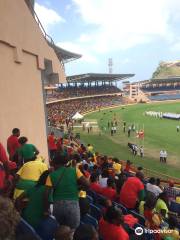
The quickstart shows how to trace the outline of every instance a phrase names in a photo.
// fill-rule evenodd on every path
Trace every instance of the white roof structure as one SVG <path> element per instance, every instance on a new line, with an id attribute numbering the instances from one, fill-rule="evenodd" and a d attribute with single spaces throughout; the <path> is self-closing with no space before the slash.
<path id="1" fill-rule="evenodd" d="M 82 116 L 79 112 L 75 112 L 77 113 L 71 118 L 75 120 L 79 120 L 84 118 L 83 115 Z"/>

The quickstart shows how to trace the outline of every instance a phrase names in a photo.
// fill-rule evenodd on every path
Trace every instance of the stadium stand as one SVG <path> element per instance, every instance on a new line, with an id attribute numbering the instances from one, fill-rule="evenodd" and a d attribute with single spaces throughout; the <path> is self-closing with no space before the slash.
<path id="1" fill-rule="evenodd" d="M 4 145 L 0 143 L 0 239 L 5 240 L 73 240 L 126 240 L 130 239 L 155 240 L 179 239 L 179 202 L 180 190 L 172 185 L 166 188 L 161 185 L 162 191 L 156 198 L 145 189 L 150 178 L 145 177 L 142 169 L 131 166 L 127 167 L 124 162 L 94 152 L 93 145 L 86 146 L 69 131 L 65 132 L 63 139 L 52 132 L 44 142 L 48 141 L 48 146 L 50 154 L 50 159 L 45 159 L 40 151 L 33 142 L 29 142 L 27 137 L 22 136 L 21 129 L 14 128 L 10 137 L 6 136 L 8 157 Z M 57 127 L 57 123 L 65 123 L 77 110 L 82 113 L 122 103 L 122 97 L 118 95 L 103 96 L 77 99 L 70 99 L 47 104 L 49 125 Z M 80 56 L 64 50 L 54 45 L 52 41 L 48 43 L 48 36 L 44 32 L 46 43 L 54 48 L 58 58 L 63 63 Z M 118 91 L 113 85 L 108 88 L 103 87 L 98 91 L 104 94 L 108 91 Z M 165 227 L 170 230 L 167 234 L 153 233 L 149 231 L 162 229 Z M 41 141 L 42 135 L 35 129 L 36 142 Z M 144 231 L 141 235 L 137 234 L 137 227 Z M 74 93 L 70 90 L 66 96 L 71 98 Z M 95 90 L 88 90 L 88 94 L 93 95 Z M 28 116 L 23 111 L 23 121 Z M 43 122 L 41 131 L 45 132 L 45 126 Z M 26 1 L 29 7 L 31 7 L 30 1 Z M 42 123 L 34 119 L 39 125 Z M 32 122 L 27 128 L 31 126 L 33 132 Z M 40 115 L 38 111 L 34 115 Z M 34 95 L 29 91 L 32 96 L 31 101 Z M 35 14 L 32 8 L 31 13 Z M 35 138 L 30 137 L 31 141 Z M 17 5 L 14 9 L 18 9 Z"/>
<path id="2" fill-rule="evenodd" d="M 180 86 L 161 86 L 157 87 L 144 87 L 140 88 L 144 91 L 151 92 L 165 91 L 180 90 Z"/>
<path id="3" fill-rule="evenodd" d="M 47 107 L 48 118 L 48 122 L 50 126 L 56 126 L 60 124 L 65 124 L 66 120 L 69 119 L 71 120 L 72 116 L 78 111 L 79 113 L 83 113 L 99 109 L 106 107 L 118 105 L 122 104 L 122 98 L 121 96 L 111 95 L 113 96 L 109 96 L 93 97 L 89 98 L 73 99 L 75 100 L 69 99 L 68 101 L 56 102 L 52 104 L 48 104 Z"/>
<path id="4" fill-rule="evenodd" d="M 142 84 L 140 88 L 142 92 L 144 92 L 147 97 L 152 101 L 158 101 L 173 100 L 180 99 L 180 93 L 179 95 L 180 85 L 179 86 L 180 79 L 178 78 L 168 78 L 166 79 L 153 79 Z"/>
<path id="5" fill-rule="evenodd" d="M 0 231 L 0 238 L 7 239 L 10 235 L 16 235 L 16 239 L 23 239 L 22 236 L 26 235 L 28 239 L 54 239 L 55 236 L 63 234 L 62 224 L 78 231 L 90 225 L 94 227 L 95 233 L 99 232 L 99 239 L 110 239 L 115 240 L 117 236 L 121 239 L 166 239 L 167 236 L 173 236 L 177 240 L 179 236 L 178 227 L 180 204 L 176 201 L 180 195 L 180 189 L 173 186 L 172 181 L 169 187 L 161 186 L 161 190 L 156 197 L 153 192 L 149 192 L 145 189 L 148 183 L 155 186 L 155 182 L 144 176 L 143 169 L 139 170 L 132 167 L 127 170 L 125 163 L 111 157 L 105 156 L 94 152 L 93 146 L 85 146 L 77 139 L 73 137 L 69 133 L 60 143 L 56 137 L 51 138 L 51 147 L 54 143 L 54 153 L 51 157 L 50 161 L 51 171 L 47 171 L 48 167 L 39 156 L 35 155 L 25 163 L 22 160 L 25 156 L 21 154 L 28 148 L 30 152 L 32 144 L 28 144 L 22 145 L 22 137 L 18 136 L 14 136 L 20 145 L 14 154 L 11 158 L 16 166 L 12 168 L 7 156 L 2 154 L 3 146 L 1 146 L 0 156 L 0 160 L 2 164 L 1 173 L 1 192 L 0 203 L 5 209 L 9 208 L 9 212 L 3 211 L 3 208 L 0 209 L 0 222 L 6 230 L 9 226 L 1 221 L 5 219 L 8 221 L 12 214 L 17 217 L 14 223 L 14 228 L 10 231 Z M 103 187 L 99 181 L 104 175 L 106 171 L 107 186 Z M 167 233 L 161 233 L 156 232 L 152 234 L 151 230 L 165 229 L 172 230 Z M 143 235 L 137 236 L 136 232 L 139 227 L 144 229 Z M 120 164 L 120 174 L 116 172 L 117 164 Z M 11 201 L 14 197 L 16 211 Z M 50 211 L 49 204 L 53 205 L 53 211 Z M 123 179 L 124 183 L 118 184 Z M 17 189 L 21 190 L 17 195 Z M 83 230 L 81 234 L 86 234 Z M 173 199 L 171 194 L 173 190 Z M 64 239 L 55 237 L 55 239 Z M 120 195 L 116 194 L 120 191 Z M 155 207 L 156 211 L 152 211 Z"/>
<path id="6" fill-rule="evenodd" d="M 82 86 L 77 87 L 71 86 L 73 87 L 60 87 L 52 94 L 48 94 L 47 97 L 47 102 L 54 100 L 78 97 L 94 95 L 106 94 L 113 93 L 121 93 L 121 90 L 115 86 L 101 86 L 81 87 Z"/>
<path id="7" fill-rule="evenodd" d="M 155 95 L 149 96 L 149 99 L 153 101 L 158 101 L 173 100 L 180 99 L 180 94 L 158 94 L 160 95 Z"/>
<path id="8" fill-rule="evenodd" d="M 134 74 L 108 74 L 92 73 L 89 73 L 85 74 L 70 76 L 66 78 L 67 82 L 66 84 L 60 84 L 56 87 L 52 85 L 45 86 L 45 89 L 47 102 L 53 101 L 61 99 L 66 99 L 79 97 L 88 96 L 96 96 L 110 94 L 122 94 L 122 91 L 117 86 L 117 82 L 124 79 L 134 76 Z"/>

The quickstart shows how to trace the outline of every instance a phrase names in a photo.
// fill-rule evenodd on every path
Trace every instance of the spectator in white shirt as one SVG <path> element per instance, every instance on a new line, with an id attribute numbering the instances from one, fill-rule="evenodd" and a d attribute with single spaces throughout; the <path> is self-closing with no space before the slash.
<path id="1" fill-rule="evenodd" d="M 162 190 L 155 184 L 156 182 L 155 178 L 151 177 L 149 180 L 149 181 L 146 185 L 146 190 L 149 192 L 153 193 L 156 197 L 159 196 L 160 193 L 162 193 Z"/>
<path id="2" fill-rule="evenodd" d="M 101 186 L 102 187 L 107 187 L 107 180 L 109 176 L 108 170 L 106 169 L 104 169 L 102 173 L 99 177 L 99 183 Z"/>

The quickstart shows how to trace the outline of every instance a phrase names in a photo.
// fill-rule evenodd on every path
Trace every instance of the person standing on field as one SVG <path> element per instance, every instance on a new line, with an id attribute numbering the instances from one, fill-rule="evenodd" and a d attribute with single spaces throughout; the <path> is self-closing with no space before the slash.
<path id="1" fill-rule="evenodd" d="M 167 159 L 167 154 L 166 150 L 164 150 L 163 155 L 163 162 L 166 163 Z"/>
<path id="2" fill-rule="evenodd" d="M 180 126 L 178 124 L 176 127 L 177 132 L 179 132 L 180 128 Z"/>
<path id="3" fill-rule="evenodd" d="M 161 150 L 160 153 L 160 162 L 163 162 L 163 152 L 165 151 Z"/>
<path id="4" fill-rule="evenodd" d="M 141 158 L 144 157 L 144 150 L 142 145 L 139 149 L 140 151 L 140 156 Z"/>

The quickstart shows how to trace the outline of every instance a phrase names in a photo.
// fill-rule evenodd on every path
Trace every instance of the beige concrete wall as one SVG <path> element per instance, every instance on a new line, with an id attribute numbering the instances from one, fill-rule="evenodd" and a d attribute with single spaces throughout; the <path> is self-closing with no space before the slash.
<path id="1" fill-rule="evenodd" d="M 49 47 L 47 43 L 44 39 L 44 37 L 38 25 L 29 10 L 24 0 L 0 0 L 0 40 L 9 44 L 17 49 L 17 57 L 18 61 L 22 62 L 22 50 L 27 51 L 37 56 L 38 67 L 41 69 L 44 69 L 44 58 L 48 59 L 52 61 L 53 72 L 59 74 L 59 82 L 66 82 L 64 70 L 63 66 L 59 61 L 53 49 Z"/>
<path id="2" fill-rule="evenodd" d="M 23 60 L 23 64 L 18 64 L 13 61 L 13 48 L 10 47 L 4 44 L 0 43 L 0 60 L 1 64 L 0 75 L 0 142 L 1 140 L 5 146 L 7 137 L 11 134 L 11 130 L 15 127 L 21 128 L 21 134 L 28 137 L 30 143 L 35 144 L 40 151 L 41 154 L 47 158 L 48 154 L 47 155 L 46 129 L 44 113 L 44 106 L 42 93 L 41 72 L 37 68 L 36 58 L 32 55 L 25 53 L 22 54 Z"/>
<path id="3" fill-rule="evenodd" d="M 60 82 L 66 81 L 65 80 L 64 68 L 60 63 L 53 49 L 49 47 L 38 26 L 31 14 L 24 0 L 0 0 L 0 140 L 6 147 L 6 139 L 11 133 L 12 128 L 17 127 L 21 129 L 21 135 L 28 137 L 30 143 L 35 144 L 43 156 L 48 157 L 47 146 L 45 117 L 42 86 L 41 72 L 44 68 L 44 59 L 52 60 L 52 67 L 53 73 L 58 73 Z"/>

